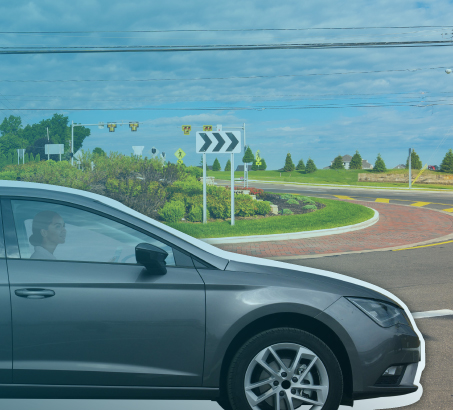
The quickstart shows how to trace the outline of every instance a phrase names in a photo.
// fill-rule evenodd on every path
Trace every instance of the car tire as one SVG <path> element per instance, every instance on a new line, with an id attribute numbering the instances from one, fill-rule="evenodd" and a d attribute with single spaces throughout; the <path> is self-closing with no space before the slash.
<path id="1" fill-rule="evenodd" d="M 231 410 L 292 410 L 301 407 L 305 410 L 309 404 L 311 410 L 337 410 L 340 404 L 343 390 L 343 379 L 341 370 L 338 360 L 330 349 L 322 340 L 310 333 L 298 329 L 285 327 L 266 330 L 249 339 L 237 352 L 230 364 L 226 381 L 226 392 Z"/>

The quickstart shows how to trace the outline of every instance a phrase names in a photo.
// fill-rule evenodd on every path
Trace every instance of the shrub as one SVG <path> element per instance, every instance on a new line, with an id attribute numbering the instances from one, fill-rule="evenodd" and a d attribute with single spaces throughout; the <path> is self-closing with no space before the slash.
<path id="1" fill-rule="evenodd" d="M 185 168 L 185 172 L 194 177 L 197 179 L 202 177 L 203 175 L 203 169 L 198 167 L 192 166 Z"/>
<path id="2" fill-rule="evenodd" d="M 192 222 L 202 222 L 203 218 L 203 210 L 202 205 L 196 205 L 191 207 L 187 217 L 188 220 Z M 207 219 L 211 218 L 210 217 L 209 209 L 207 209 Z"/>
<path id="3" fill-rule="evenodd" d="M 310 204 L 303 206 L 302 209 L 311 210 L 315 210 L 317 209 L 316 205 L 312 204 Z"/>
<path id="4" fill-rule="evenodd" d="M 248 195 L 246 195 L 238 194 L 235 199 L 235 215 L 245 217 L 251 216 L 255 214 L 256 210 L 255 201 Z"/>
<path id="5" fill-rule="evenodd" d="M 256 210 L 256 214 L 261 215 L 265 215 L 269 214 L 271 210 L 270 203 L 271 202 L 265 201 L 257 201 L 255 205 Z"/>
<path id="6" fill-rule="evenodd" d="M 231 201 L 222 201 L 217 199 L 213 197 L 208 197 L 207 200 L 207 208 L 208 208 L 211 215 L 215 218 L 222 219 L 226 219 L 230 217 L 231 215 Z"/>
<path id="7" fill-rule="evenodd" d="M 168 190 L 171 194 L 178 192 L 183 193 L 189 195 L 195 195 L 203 193 L 203 186 L 202 182 L 198 181 L 192 176 L 189 176 L 183 180 L 178 180 L 173 183 L 169 188 L 168 186 Z"/>
<path id="8" fill-rule="evenodd" d="M 291 199 L 287 200 L 287 203 L 290 204 L 294 204 L 298 205 L 300 203 L 295 199 Z"/>
<path id="9" fill-rule="evenodd" d="M 282 211 L 282 215 L 291 215 L 294 213 L 289 209 L 283 209 Z"/>
<path id="10" fill-rule="evenodd" d="M 163 218 L 164 221 L 169 222 L 178 222 L 184 217 L 185 213 L 185 206 L 183 202 L 179 201 L 172 201 L 166 203 L 163 208 L 159 211 L 159 215 Z"/>
<path id="11" fill-rule="evenodd" d="M 294 198 L 294 196 L 290 194 L 282 194 L 284 195 L 280 195 L 280 198 L 285 200 L 289 200 Z"/>

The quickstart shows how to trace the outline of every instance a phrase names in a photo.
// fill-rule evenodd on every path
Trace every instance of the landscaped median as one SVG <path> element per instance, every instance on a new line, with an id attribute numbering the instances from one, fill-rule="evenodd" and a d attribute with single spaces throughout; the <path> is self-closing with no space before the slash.
<path id="1" fill-rule="evenodd" d="M 167 223 L 167 225 L 187 234 L 197 238 L 218 238 L 282 234 L 313 231 L 344 227 L 348 227 L 352 225 L 360 224 L 375 217 L 375 211 L 364 206 L 343 201 L 320 198 L 310 198 L 316 202 L 327 205 L 325 207 L 314 212 L 292 215 L 286 215 L 276 216 L 269 218 L 253 218 L 236 220 L 233 227 L 229 220 L 212 222 L 206 224 L 198 223 L 187 223 L 183 222 Z"/>

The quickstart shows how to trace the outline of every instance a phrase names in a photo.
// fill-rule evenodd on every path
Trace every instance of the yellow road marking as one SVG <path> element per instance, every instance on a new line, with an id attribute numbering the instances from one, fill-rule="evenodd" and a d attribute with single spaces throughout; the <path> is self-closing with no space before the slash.
<path id="1" fill-rule="evenodd" d="M 453 208 L 448 208 L 450 209 L 443 209 L 443 211 L 448 212 L 453 212 Z"/>
<path id="2" fill-rule="evenodd" d="M 336 195 L 333 195 L 339 199 L 342 199 L 353 200 L 355 199 L 348 196 Z"/>
<path id="3" fill-rule="evenodd" d="M 432 203 L 429 202 L 417 202 L 412 204 L 409 206 L 422 207 Z"/>
<path id="4" fill-rule="evenodd" d="M 427 247 L 440 245 L 442 244 L 453 243 L 453 240 L 449 241 L 439 243 L 424 245 L 412 247 L 406 248 L 396 249 L 392 251 L 398 251 L 412 249 Z"/>
<path id="5" fill-rule="evenodd" d="M 375 202 L 384 203 L 389 203 L 389 199 L 380 198 L 376 198 Z"/>

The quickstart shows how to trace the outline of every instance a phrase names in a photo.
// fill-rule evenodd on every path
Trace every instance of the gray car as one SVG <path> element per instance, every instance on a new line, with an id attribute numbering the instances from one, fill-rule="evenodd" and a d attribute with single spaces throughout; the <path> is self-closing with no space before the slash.
<path id="1" fill-rule="evenodd" d="M 421 355 L 421 342 L 407 313 L 394 299 L 368 287 L 353 283 L 342 276 L 307 268 L 228 253 L 183 234 L 105 197 L 67 188 L 23 182 L 0 181 L 1 216 L 0 221 L 0 324 L 0 393 L 2 398 L 204 399 L 217 401 L 224 409 L 243 410 L 337 409 L 340 404 L 352 406 L 355 400 L 412 393 L 418 389 L 414 382 Z"/>

